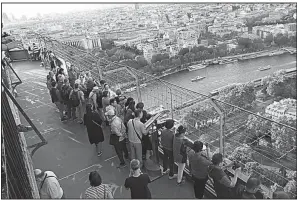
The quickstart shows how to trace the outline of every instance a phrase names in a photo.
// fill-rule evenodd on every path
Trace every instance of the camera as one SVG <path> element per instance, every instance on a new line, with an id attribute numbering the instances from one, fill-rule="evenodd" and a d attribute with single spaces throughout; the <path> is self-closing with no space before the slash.
<path id="1" fill-rule="evenodd" d="M 241 166 L 238 162 L 234 162 L 232 168 L 233 170 L 237 170 L 236 169 L 241 167 Z"/>

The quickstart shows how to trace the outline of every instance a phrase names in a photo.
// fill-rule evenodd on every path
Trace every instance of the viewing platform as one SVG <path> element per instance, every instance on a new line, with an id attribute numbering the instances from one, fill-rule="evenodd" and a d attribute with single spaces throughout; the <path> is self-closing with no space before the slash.
<path id="1" fill-rule="evenodd" d="M 125 189 L 124 183 L 129 174 L 129 164 L 126 168 L 118 169 L 119 161 L 113 148 L 109 143 L 109 128 L 104 128 L 105 141 L 103 143 L 103 154 L 100 158 L 96 155 L 95 146 L 89 144 L 86 128 L 84 126 L 71 121 L 64 123 L 60 121 L 58 112 L 54 104 L 52 104 L 45 82 L 49 71 L 40 67 L 40 62 L 36 61 L 23 61 L 21 62 L 14 62 L 13 66 L 16 72 L 20 77 L 23 83 L 17 87 L 18 95 L 17 100 L 36 126 L 48 143 L 37 150 L 32 159 L 34 164 L 34 168 L 53 171 L 57 176 L 67 198 L 81 198 L 86 190 L 89 186 L 88 174 L 92 171 L 97 170 L 102 177 L 104 183 L 112 185 L 114 198 L 130 198 L 130 191 Z M 167 174 L 159 177 L 150 177 L 153 182 L 148 185 L 152 193 L 152 198 L 176 198 L 183 199 L 194 198 L 193 183 L 186 181 L 185 185 L 179 186 L 176 184 L 176 180 L 169 180 Z M 39 140 L 33 131 L 24 134 L 28 145 L 36 144 Z M 22 117 L 21 122 L 26 123 Z"/>

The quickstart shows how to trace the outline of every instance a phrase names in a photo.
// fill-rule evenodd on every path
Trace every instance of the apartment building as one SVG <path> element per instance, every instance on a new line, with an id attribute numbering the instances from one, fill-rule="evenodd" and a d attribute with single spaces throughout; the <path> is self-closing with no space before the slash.
<path id="1" fill-rule="evenodd" d="M 296 100 L 294 99 L 284 99 L 279 102 L 275 102 L 266 107 L 265 112 L 265 113 L 270 115 L 275 119 L 283 117 L 286 117 L 290 119 L 296 119 Z"/>

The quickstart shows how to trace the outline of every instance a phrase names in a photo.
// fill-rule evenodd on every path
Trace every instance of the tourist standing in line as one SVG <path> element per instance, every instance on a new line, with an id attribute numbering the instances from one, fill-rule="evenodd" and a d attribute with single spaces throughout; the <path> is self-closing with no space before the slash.
<path id="1" fill-rule="evenodd" d="M 89 94 L 88 99 L 89 99 L 89 103 L 91 104 L 94 111 L 97 111 L 98 107 L 97 102 L 97 96 L 99 89 L 96 85 Z"/>
<path id="2" fill-rule="evenodd" d="M 173 148 L 174 162 L 176 162 L 178 166 L 177 183 L 178 185 L 182 185 L 180 184 L 184 183 L 183 176 L 184 169 L 187 161 L 187 156 L 186 147 L 185 143 L 186 143 L 184 136 L 185 136 L 186 128 L 181 125 L 178 128 L 173 140 Z"/>
<path id="3" fill-rule="evenodd" d="M 130 119 L 134 119 L 135 115 L 135 101 L 133 100 L 132 99 L 129 103 L 129 104 L 126 109 L 125 114 L 124 120 L 124 124 L 127 124 Z"/>
<path id="4" fill-rule="evenodd" d="M 51 70 L 49 73 L 49 75 L 47 75 L 47 87 L 49 91 L 51 90 L 52 86 L 52 82 L 56 82 L 54 78 L 54 74 Z"/>
<path id="5" fill-rule="evenodd" d="M 174 132 L 172 129 L 174 126 L 174 120 L 170 119 L 168 119 L 167 121 L 166 119 L 165 127 L 166 129 L 162 131 L 161 136 L 161 144 L 164 155 L 163 160 L 163 173 L 167 173 L 168 171 L 169 170 L 169 179 L 172 179 L 177 177 L 176 173 L 175 175 L 174 172 L 174 165 L 173 146 Z M 169 165 L 169 169 L 168 168 Z"/>
<path id="6" fill-rule="evenodd" d="M 76 110 L 76 111 L 78 118 L 78 123 L 82 124 L 83 123 L 83 119 L 84 111 L 85 101 L 83 92 L 79 90 L 79 86 L 76 82 L 76 84 L 74 84 L 74 89 L 71 91 L 70 96 L 70 100 L 72 101 L 72 105 Z"/>
<path id="7" fill-rule="evenodd" d="M 117 117 L 114 110 L 112 109 L 111 109 L 104 114 L 106 115 L 110 123 L 111 129 L 110 144 L 114 146 L 115 150 L 120 161 L 119 169 L 120 168 L 126 167 L 126 164 L 124 160 L 123 153 L 126 159 L 128 159 L 128 151 L 126 145 L 126 137 L 127 139 L 126 129 L 122 121 L 119 117 Z"/>
<path id="8" fill-rule="evenodd" d="M 35 169 L 34 171 L 35 177 L 39 190 L 40 198 L 43 199 L 65 199 L 65 195 L 63 190 L 60 185 L 57 176 L 51 171 L 43 171 L 39 169 Z"/>
<path id="9" fill-rule="evenodd" d="M 107 111 L 106 109 L 110 102 L 110 98 L 108 96 L 108 91 L 103 91 L 102 98 L 102 105 L 103 113 L 106 113 Z M 109 123 L 106 119 L 106 117 L 103 118 L 105 118 L 104 122 L 105 120 L 107 127 L 109 124 Z"/>
<path id="10" fill-rule="evenodd" d="M 116 113 L 119 118 L 121 118 L 121 119 L 124 123 L 125 109 L 125 100 L 126 100 L 124 96 L 120 96 L 122 97 L 119 97 L 119 103 L 117 104 L 117 108 L 118 112 Z"/>
<path id="11" fill-rule="evenodd" d="M 208 144 L 204 146 L 202 142 L 200 141 L 195 141 L 193 147 L 193 151 L 190 152 L 188 158 L 189 156 L 189 168 L 192 175 L 192 178 L 194 182 L 194 188 L 195 198 L 199 199 L 203 198 L 205 186 L 208 179 L 208 168 L 211 164 L 211 160 L 209 156 L 210 154 Z M 205 156 L 204 150 L 205 151 L 207 151 Z"/>
<path id="12" fill-rule="evenodd" d="M 104 140 L 104 136 L 103 131 L 101 125 L 102 125 L 102 121 L 98 113 L 97 112 L 93 112 L 92 107 L 92 105 L 88 104 L 87 103 L 86 109 L 86 113 L 83 120 L 84 122 L 84 124 L 87 128 L 88 136 L 90 144 L 95 144 L 96 148 L 97 155 L 100 156 L 102 155 L 102 143 Z"/>
<path id="13" fill-rule="evenodd" d="M 138 110 L 136 110 L 135 113 L 135 117 L 134 119 L 130 119 L 128 123 L 127 122 L 128 130 L 128 138 L 130 143 L 131 153 L 131 159 L 137 159 L 140 161 L 141 167 L 143 166 L 142 155 L 142 139 L 143 135 L 147 135 L 148 134 L 148 130 L 144 127 L 146 126 L 139 120 L 143 117 L 142 111 Z"/>
<path id="14" fill-rule="evenodd" d="M 70 94 L 73 89 L 70 85 L 69 80 L 67 79 L 64 80 L 64 85 L 62 87 L 62 93 L 61 95 L 67 110 L 66 109 L 68 120 L 72 119 L 70 118 L 75 119 L 76 117 L 75 109 L 76 110 L 73 106 L 72 106 L 70 98 Z"/>
<path id="15" fill-rule="evenodd" d="M 51 83 L 52 87 L 50 91 L 50 95 L 52 100 L 52 103 L 54 103 L 58 109 L 60 114 L 60 117 L 61 121 L 64 121 L 65 119 L 63 112 L 64 112 L 64 107 L 60 92 L 57 88 L 57 83 L 54 81 Z"/>
<path id="16" fill-rule="evenodd" d="M 72 65 L 70 65 L 69 69 L 68 74 L 70 85 L 70 86 L 74 88 L 75 81 L 77 77 L 76 72 L 74 70 L 74 66 Z"/>
<path id="17" fill-rule="evenodd" d="M 149 134 L 145 135 L 143 135 L 143 139 L 142 154 L 143 160 L 145 160 L 149 159 L 149 158 L 152 153 L 152 145 L 149 136 Z M 141 102 L 137 103 L 136 108 L 137 109 L 141 111 L 142 111 L 143 115 L 141 119 L 139 120 L 144 124 L 145 124 L 151 116 L 144 110 L 144 103 Z"/>
<path id="18" fill-rule="evenodd" d="M 237 182 L 238 176 L 241 171 L 241 168 L 237 168 L 235 171 L 234 177 L 230 180 L 229 176 L 226 174 L 224 170 L 229 167 L 233 167 L 233 162 L 229 165 L 224 167 L 223 164 L 223 155 L 219 153 L 212 155 L 212 165 L 209 166 L 209 175 L 212 179 L 214 183 L 214 188 L 218 199 L 228 199 L 233 198 L 232 195 L 231 188 L 234 188 Z"/>
<path id="19" fill-rule="evenodd" d="M 130 177 L 125 180 L 125 184 L 124 185 L 126 189 L 130 189 L 131 193 L 131 199 L 151 199 L 151 193 L 148 187 L 148 184 L 152 182 L 151 181 L 148 175 L 141 172 L 141 164 L 139 160 L 135 159 L 133 159 L 130 164 Z"/>
<path id="20" fill-rule="evenodd" d="M 102 184 L 102 179 L 100 175 L 97 171 L 94 171 L 89 174 L 90 187 L 86 190 L 84 198 L 87 199 L 113 199 L 112 191 L 111 191 L 110 187 L 106 184 Z"/>
<path id="21" fill-rule="evenodd" d="M 89 95 L 93 89 L 95 85 L 95 84 L 92 77 L 88 77 L 88 79 L 86 76 L 86 82 L 87 96 L 89 96 Z"/>

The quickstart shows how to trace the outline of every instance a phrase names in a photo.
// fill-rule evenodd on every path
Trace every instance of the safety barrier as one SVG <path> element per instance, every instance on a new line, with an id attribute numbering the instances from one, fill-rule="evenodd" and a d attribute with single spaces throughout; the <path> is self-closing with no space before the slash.
<path id="1" fill-rule="evenodd" d="M 240 164 L 243 170 L 240 178 L 244 183 L 250 175 L 260 177 L 262 184 L 262 188 L 268 197 L 271 197 L 273 188 L 277 187 L 290 193 L 293 198 L 296 194 L 296 173 L 296 144 L 294 140 L 296 137 L 296 121 L 292 120 L 280 121 L 264 115 L 263 107 L 256 100 L 255 94 L 256 90 L 252 83 L 244 84 L 218 92 L 218 96 L 215 98 L 186 89 L 135 69 L 117 63 L 113 63 L 99 57 L 62 44 L 60 42 L 52 40 L 52 49 L 56 55 L 62 56 L 69 62 L 77 67 L 81 71 L 92 71 L 92 76 L 99 80 L 103 78 L 114 89 L 120 88 L 124 91 L 125 95 L 133 97 L 139 101 L 144 102 L 146 110 L 151 110 L 162 105 L 163 109 L 171 110 L 167 117 L 173 118 L 187 127 L 187 136 L 191 141 L 198 140 L 209 143 L 212 153 L 219 152 L 223 154 L 229 161 L 235 161 Z M 228 172 L 234 173 L 233 169 Z"/>

